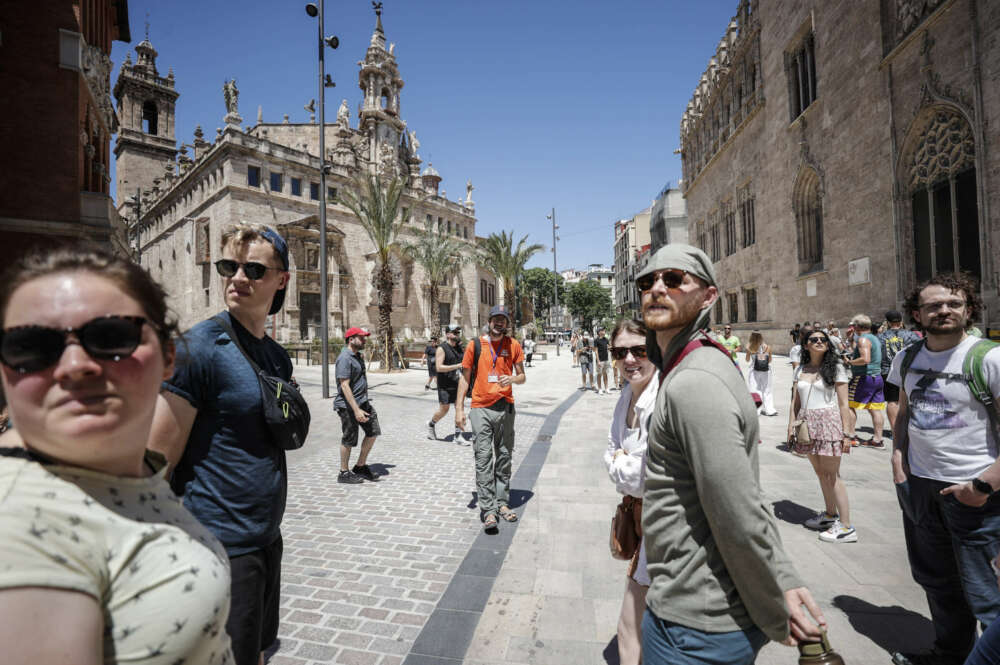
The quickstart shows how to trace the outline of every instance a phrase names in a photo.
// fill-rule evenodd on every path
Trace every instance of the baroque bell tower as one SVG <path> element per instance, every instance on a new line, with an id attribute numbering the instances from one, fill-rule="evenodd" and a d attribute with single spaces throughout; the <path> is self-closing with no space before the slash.
<path id="1" fill-rule="evenodd" d="M 120 126 L 114 150 L 116 161 L 116 202 L 119 213 L 127 217 L 136 215 L 130 199 L 140 189 L 144 198 L 158 185 L 165 172 L 165 163 L 174 161 L 177 154 L 175 132 L 175 105 L 179 94 L 175 89 L 174 75 L 172 69 L 166 77 L 160 77 L 156 67 L 157 52 L 148 40 L 148 23 L 146 39 L 136 46 L 136 63 L 132 63 L 128 55 L 122 65 L 113 93 L 116 100 Z"/>
<path id="2" fill-rule="evenodd" d="M 364 60 L 360 61 L 359 86 L 364 96 L 359 119 L 359 128 L 367 134 L 369 141 L 369 163 L 374 168 L 398 175 L 400 161 L 399 149 L 405 127 L 400 115 L 400 91 L 404 84 L 399 74 L 394 53 L 394 44 L 386 50 L 386 41 L 381 20 L 381 2 L 372 2 L 378 20 Z"/>

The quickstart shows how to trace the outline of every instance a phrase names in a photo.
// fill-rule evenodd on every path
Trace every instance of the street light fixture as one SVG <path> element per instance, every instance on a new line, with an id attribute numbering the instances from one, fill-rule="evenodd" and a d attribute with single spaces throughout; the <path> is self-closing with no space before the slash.
<path id="1" fill-rule="evenodd" d="M 339 40 L 336 36 L 324 37 L 324 0 L 317 3 L 306 3 L 305 10 L 310 17 L 318 18 L 318 58 L 319 140 L 320 174 L 319 226 L 320 236 L 320 286 L 322 391 L 323 398 L 330 397 L 329 374 L 329 325 L 326 202 L 327 193 L 326 176 L 328 171 L 325 149 L 325 89 L 335 85 L 331 78 L 325 74 L 325 46 L 335 49 L 339 46 Z"/>

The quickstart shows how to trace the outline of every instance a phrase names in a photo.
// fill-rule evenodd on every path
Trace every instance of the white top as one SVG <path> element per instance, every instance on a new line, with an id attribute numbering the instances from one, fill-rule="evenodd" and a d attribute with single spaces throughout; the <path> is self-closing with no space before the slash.
<path id="1" fill-rule="evenodd" d="M 525 354 L 529 354 L 533 353 L 535 348 L 536 342 L 530 338 L 526 339 L 523 345 L 523 350 Z"/>
<path id="2" fill-rule="evenodd" d="M 836 392 L 836 384 L 845 384 L 849 382 L 851 376 L 842 364 L 838 363 L 833 386 L 827 386 L 818 373 L 813 374 L 799 381 L 804 366 L 800 365 L 793 371 L 793 382 L 799 396 L 799 402 L 806 410 L 838 407 L 838 400 Z M 810 383 L 810 377 L 816 381 L 814 385 Z"/>
<path id="3" fill-rule="evenodd" d="M 797 344 L 790 349 L 788 356 L 790 362 L 795 363 L 801 363 L 801 354 L 802 346 Z"/>
<path id="4" fill-rule="evenodd" d="M 103 608 L 106 630 L 103 636 L 104 662 L 167 665 L 179 662 L 218 665 L 232 663 L 229 638 L 225 629 L 230 603 L 229 561 L 222 546 L 182 505 L 165 480 L 165 466 L 151 478 L 122 478 L 76 467 L 42 464 L 14 457 L 2 457 L 0 467 L 0 588 L 31 586 L 77 591 L 92 596 Z"/>
<path id="5" fill-rule="evenodd" d="M 644 486 L 645 464 L 649 419 L 654 410 L 659 383 L 655 373 L 643 392 L 636 400 L 635 409 L 638 428 L 627 428 L 627 414 L 632 395 L 632 387 L 629 383 L 623 389 L 615 408 L 608 436 L 609 442 L 603 457 L 610 477 L 615 484 L 618 492 L 642 499 Z M 621 448 L 626 452 L 615 459 L 615 452 Z"/>
<path id="6" fill-rule="evenodd" d="M 973 397 L 966 382 L 936 378 L 925 388 L 917 388 L 917 384 L 924 376 L 912 370 L 927 369 L 961 375 L 965 355 L 979 339 L 971 336 L 947 351 L 933 352 L 922 347 L 906 375 L 904 390 L 907 396 L 909 415 L 909 439 L 908 458 L 912 475 L 952 483 L 965 482 L 977 477 L 997 459 L 997 442 L 990 443 L 989 423 L 987 409 Z M 989 352 L 984 358 L 983 371 L 993 396 L 1000 397 L 1000 346 Z M 905 353 L 900 352 L 893 359 L 888 377 L 889 382 L 900 386 L 900 369 Z"/>

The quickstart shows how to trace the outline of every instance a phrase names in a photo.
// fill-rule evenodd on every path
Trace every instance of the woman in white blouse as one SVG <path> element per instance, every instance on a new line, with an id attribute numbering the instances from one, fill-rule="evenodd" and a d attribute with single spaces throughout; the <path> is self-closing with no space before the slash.
<path id="1" fill-rule="evenodd" d="M 796 452 L 807 455 L 818 477 L 825 504 L 825 512 L 806 521 L 804 526 L 822 531 L 819 538 L 826 542 L 839 543 L 856 542 L 858 538 L 850 519 L 846 487 L 839 473 L 842 454 L 849 454 L 851 448 L 845 436 L 848 410 L 847 387 L 850 377 L 840 360 L 828 334 L 819 329 L 810 331 L 806 339 L 801 365 L 793 374 L 793 400 L 790 411 L 788 431 L 790 441 L 795 431 L 794 421 L 798 418 L 805 418 L 810 441 L 795 443 Z"/>
<path id="2" fill-rule="evenodd" d="M 609 442 L 603 458 L 609 474 L 619 493 L 642 499 L 644 486 L 644 474 L 649 418 L 654 408 L 658 384 L 655 379 L 656 369 L 646 356 L 646 329 L 640 321 L 622 320 L 616 325 L 611 337 L 612 355 L 617 361 L 627 382 L 616 405 L 609 433 Z M 646 594 L 650 581 L 646 566 L 644 542 L 640 546 L 630 564 L 626 588 L 618 624 L 618 646 L 621 665 L 638 665 L 641 659 L 641 626 Z"/>

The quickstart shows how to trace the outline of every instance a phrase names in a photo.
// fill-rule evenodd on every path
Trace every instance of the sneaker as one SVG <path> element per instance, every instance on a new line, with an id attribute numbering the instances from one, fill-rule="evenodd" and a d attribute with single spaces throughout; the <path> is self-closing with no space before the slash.
<path id="1" fill-rule="evenodd" d="M 370 481 L 375 481 L 377 477 L 367 464 L 363 465 L 355 465 L 351 471 L 355 475 Z"/>
<path id="2" fill-rule="evenodd" d="M 453 441 L 459 444 L 464 443 L 464 438 L 462 429 L 456 428 L 454 434 Z"/>
<path id="3" fill-rule="evenodd" d="M 839 521 L 839 516 L 835 515 L 831 516 L 823 512 L 805 521 L 804 526 L 810 529 L 824 531 L 828 529 Z"/>
<path id="4" fill-rule="evenodd" d="M 855 527 L 847 527 L 843 525 L 837 520 L 829 529 L 819 534 L 819 539 L 825 542 L 840 543 L 844 543 L 857 542 L 858 538 Z"/>
<path id="5" fill-rule="evenodd" d="M 343 470 L 339 472 L 337 480 L 338 483 L 355 484 L 359 484 L 363 482 L 363 478 L 350 470 Z"/>
<path id="6" fill-rule="evenodd" d="M 930 651 L 919 653 L 910 653 L 894 652 L 892 655 L 892 663 L 895 665 L 962 665 L 963 662 L 962 658 L 949 657 L 934 649 Z"/>
<path id="7" fill-rule="evenodd" d="M 435 428 L 435 423 L 432 421 L 428 421 L 428 438 L 432 440 L 437 440 Z"/>

